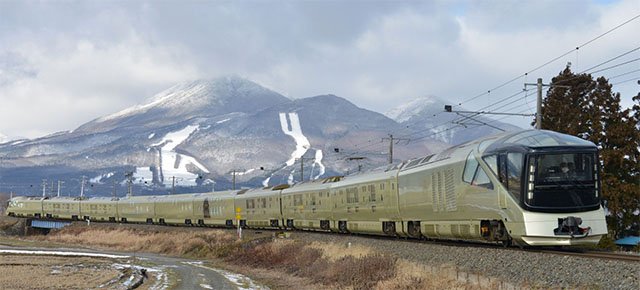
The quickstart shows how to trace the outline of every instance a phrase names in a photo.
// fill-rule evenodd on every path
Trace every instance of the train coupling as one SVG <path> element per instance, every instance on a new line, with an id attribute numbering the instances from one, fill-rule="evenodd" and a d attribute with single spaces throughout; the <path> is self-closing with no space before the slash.
<path id="1" fill-rule="evenodd" d="M 571 238 L 583 238 L 588 236 L 591 232 L 591 227 L 579 227 L 582 223 L 582 219 L 579 217 L 569 216 L 565 218 L 558 218 L 558 228 L 554 229 L 554 234 L 557 236 L 571 236 Z"/>

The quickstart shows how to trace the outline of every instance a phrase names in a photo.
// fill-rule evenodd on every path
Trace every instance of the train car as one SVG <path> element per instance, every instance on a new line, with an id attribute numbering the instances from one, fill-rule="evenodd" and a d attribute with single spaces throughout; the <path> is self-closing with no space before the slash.
<path id="1" fill-rule="evenodd" d="M 237 193 L 235 197 L 235 207 L 240 218 L 240 224 L 242 227 L 265 228 L 280 228 L 282 225 L 282 218 L 280 200 L 280 192 L 276 186 L 271 188 L 263 188 L 247 190 L 243 190 Z"/>
<path id="2" fill-rule="evenodd" d="M 235 211 L 234 198 L 238 191 L 234 190 L 230 191 L 214 192 L 195 194 L 193 200 L 194 215 L 197 215 L 197 224 L 199 225 L 210 226 L 227 227 L 238 226 L 234 223 L 235 219 Z"/>
<path id="3" fill-rule="evenodd" d="M 281 193 L 282 207 L 282 217 L 287 228 L 296 229 L 325 230 L 330 230 L 332 217 L 333 203 L 330 194 L 330 186 L 332 180 L 338 180 L 339 177 L 323 179 L 301 183 L 289 188 L 283 189 Z"/>
<path id="4" fill-rule="evenodd" d="M 333 203 L 333 212 L 332 227 L 333 231 L 384 235 L 399 235 L 403 233 L 401 220 L 398 211 L 398 200 L 396 179 L 398 170 L 382 168 L 371 172 L 346 177 L 342 180 L 331 184 L 331 192 Z"/>
<path id="5" fill-rule="evenodd" d="M 111 198 L 103 198 L 97 197 L 95 198 L 85 199 L 81 200 L 80 205 L 80 212 L 82 217 L 89 220 L 94 221 L 101 221 L 116 222 L 118 217 L 117 204 L 117 199 Z"/>
<path id="6" fill-rule="evenodd" d="M 118 221 L 123 222 L 148 223 L 153 223 L 156 216 L 155 211 L 155 200 L 158 196 L 137 196 L 133 197 L 120 198 L 117 202 Z"/>
<path id="7" fill-rule="evenodd" d="M 398 174 L 399 194 L 399 209 L 402 219 L 408 224 L 419 225 L 420 235 L 437 238 L 470 239 L 480 239 L 531 246 L 594 244 L 607 233 L 603 210 L 600 205 L 598 174 L 597 149 L 594 144 L 578 138 L 549 131 L 529 130 L 520 132 L 504 134 L 453 147 L 434 156 L 426 157 L 415 166 L 403 165 Z M 568 165 L 572 173 L 559 177 L 562 165 Z"/>
<path id="8" fill-rule="evenodd" d="M 44 217 L 48 218 L 59 219 L 65 219 L 76 220 L 89 218 L 81 215 L 80 210 L 80 204 L 81 200 L 79 198 L 65 197 L 54 197 L 42 200 L 42 210 Z"/>
<path id="9" fill-rule="evenodd" d="M 201 218 L 196 215 L 200 213 L 194 213 L 194 194 L 177 194 L 173 195 L 157 196 L 154 199 L 155 213 L 154 222 L 161 224 L 171 224 L 178 225 L 182 224 L 191 225 L 195 223 Z"/>
<path id="10" fill-rule="evenodd" d="M 42 218 L 42 197 L 35 197 L 17 196 L 9 200 L 6 212 L 8 216 L 23 217 L 27 217 Z"/>

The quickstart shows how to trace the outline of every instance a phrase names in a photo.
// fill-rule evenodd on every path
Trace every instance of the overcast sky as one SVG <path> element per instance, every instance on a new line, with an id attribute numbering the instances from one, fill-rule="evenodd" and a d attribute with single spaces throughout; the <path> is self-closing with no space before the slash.
<path id="1" fill-rule="evenodd" d="M 640 18 L 523 78 L 470 102 L 470 98 L 528 71 L 592 39 L 596 36 L 640 14 L 640 0 L 605 1 L 586 0 L 578 1 L 258 1 L 0 1 L 0 134 L 33 138 L 58 131 L 73 129 L 90 120 L 143 102 L 155 94 L 179 82 L 233 74 L 245 77 L 292 98 L 300 98 L 330 93 L 346 98 L 360 107 L 381 112 L 421 96 L 434 95 L 475 110 L 521 90 L 524 83 L 542 77 L 546 83 L 570 62 L 574 71 L 581 71 L 640 46 Z M 640 61 L 596 74 L 610 77 L 616 91 L 620 91 L 627 107 L 639 89 Z M 535 91 L 520 96 L 520 101 L 504 108 L 516 112 L 535 110 Z M 637 50 L 600 68 L 639 58 Z M 525 127 L 528 119 L 516 117 L 504 120 Z"/>

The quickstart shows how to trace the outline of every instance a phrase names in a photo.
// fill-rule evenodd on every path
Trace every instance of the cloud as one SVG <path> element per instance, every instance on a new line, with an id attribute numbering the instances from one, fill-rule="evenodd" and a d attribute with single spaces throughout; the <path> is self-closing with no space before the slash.
<path id="1" fill-rule="evenodd" d="M 575 1 L 497 1 L 493 2 L 439 1 L 424 3 L 413 1 L 338 1 L 298 2 L 244 1 L 62 2 L 0 1 L 0 133 L 32 137 L 56 131 L 72 129 L 87 121 L 139 103 L 156 93 L 178 82 L 199 78 L 211 78 L 228 74 L 239 74 L 293 98 L 331 93 L 345 97 L 359 106 L 382 112 L 392 107 L 420 96 L 436 95 L 456 103 L 464 101 L 549 60 L 640 13 L 640 3 L 634 0 L 623 0 L 610 3 Z M 570 61 L 577 70 L 584 69 L 638 45 L 636 39 L 640 24 L 638 20 L 532 74 L 486 96 L 465 104 L 472 110 L 522 89 L 524 82 L 534 82 L 538 76 L 548 81 Z M 638 92 L 637 84 L 620 84 L 625 102 L 630 102 L 630 92 Z M 623 67 L 606 72 L 611 76 L 632 69 Z M 514 106 L 528 106 L 524 100 Z M 527 120 L 513 120 L 527 126 Z"/>
<path id="2" fill-rule="evenodd" d="M 179 49 L 161 46 L 149 46 L 134 36 L 116 43 L 98 43 L 84 39 L 71 39 L 65 36 L 61 36 L 45 45 L 35 42 L 26 42 L 12 48 L 12 52 L 4 54 L 5 58 L 22 60 L 6 78 L 1 78 L 0 97 L 2 104 L 0 111 L 4 122 L 14 124 L 15 128 L 3 129 L 5 134 L 33 137 L 61 130 L 72 129 L 87 121 L 113 110 L 121 109 L 132 105 L 178 81 L 184 81 L 198 77 L 197 69 L 188 62 L 184 62 Z"/>

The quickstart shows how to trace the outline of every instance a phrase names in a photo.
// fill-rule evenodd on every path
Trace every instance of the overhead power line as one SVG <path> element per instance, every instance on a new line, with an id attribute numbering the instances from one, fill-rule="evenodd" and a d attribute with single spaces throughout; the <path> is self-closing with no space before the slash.
<path id="1" fill-rule="evenodd" d="M 640 85 L 640 76 L 639 76 L 631 79 L 627 79 L 627 80 L 614 83 L 611 85 L 617 85 L 633 81 L 638 81 Z"/>
<path id="2" fill-rule="evenodd" d="M 559 60 L 568 55 L 585 47 L 624 26 L 640 18 L 640 14 L 639 14 L 604 32 L 581 44 L 572 49 L 553 58 L 548 61 L 529 70 L 523 74 L 514 77 L 492 88 L 467 99 L 464 99 L 455 106 L 457 107 L 491 93 L 504 87 L 544 67 Z M 484 110 L 515 97 L 526 91 L 520 91 L 480 109 L 480 110 Z M 417 135 L 444 125 L 451 122 L 444 122 L 404 136 L 402 137 L 408 137 Z M 412 141 L 416 141 L 451 130 L 461 125 L 455 125 L 455 126 L 427 135 L 416 138 L 412 138 Z M 638 50 L 640 47 L 639 47 L 590 68 L 587 71 L 601 66 L 623 56 Z M 359 147 L 359 145 L 369 143 L 366 147 L 359 148 L 362 149 L 381 143 L 371 144 L 372 139 L 357 145 L 353 147 Z M 602 71 L 627 64 L 637 60 L 633 60 L 628 62 L 619 64 L 615 66 L 600 70 Z M 511 105 L 516 102 L 511 102 L 500 107 L 501 108 Z M 437 113 L 428 118 L 433 118 L 441 114 L 442 112 Z M 356 151 L 354 154 L 358 154 Z M 526 112 L 527 110 L 522 111 Z"/>
<path id="3" fill-rule="evenodd" d="M 619 55 L 609 59 L 597 65 L 591 67 L 580 72 L 580 73 L 584 73 L 608 63 L 615 60 L 625 56 L 634 52 L 640 50 L 640 46 L 630 50 Z M 606 68 L 601 70 L 590 72 L 592 73 L 596 73 L 605 70 L 609 69 L 610 68 Z M 627 61 L 627 63 L 623 63 L 616 66 L 611 67 L 611 68 L 626 64 L 628 63 Z"/>

